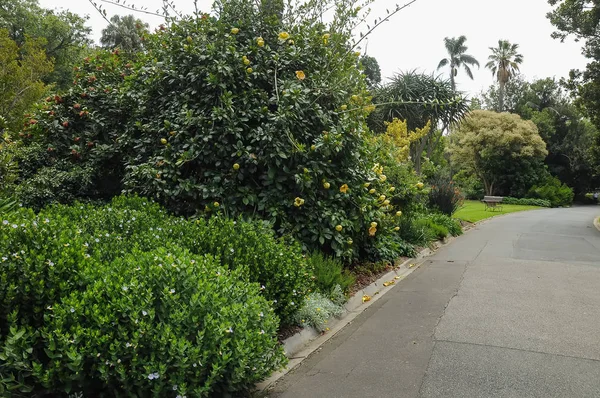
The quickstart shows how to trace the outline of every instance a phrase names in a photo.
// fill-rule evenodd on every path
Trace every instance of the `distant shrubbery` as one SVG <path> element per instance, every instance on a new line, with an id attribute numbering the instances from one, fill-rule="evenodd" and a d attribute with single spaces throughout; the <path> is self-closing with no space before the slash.
<path id="1" fill-rule="evenodd" d="M 550 200 L 541 199 L 527 198 L 523 198 L 503 197 L 502 203 L 505 204 L 520 205 L 531 206 L 548 207 L 552 207 Z"/>

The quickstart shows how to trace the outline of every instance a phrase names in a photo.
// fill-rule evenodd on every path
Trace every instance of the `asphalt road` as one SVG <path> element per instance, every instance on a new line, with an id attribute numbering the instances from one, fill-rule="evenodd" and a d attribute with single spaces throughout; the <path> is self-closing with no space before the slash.
<path id="1" fill-rule="evenodd" d="M 577 207 L 568 209 L 552 209 L 510 214 L 487 221 L 438 251 L 415 271 L 369 308 L 293 371 L 278 382 L 268 397 L 290 398 L 339 397 L 420 397 L 427 398 L 478 397 L 551 398 L 600 397 L 600 232 L 593 227 L 593 217 L 600 215 L 600 207 Z"/>

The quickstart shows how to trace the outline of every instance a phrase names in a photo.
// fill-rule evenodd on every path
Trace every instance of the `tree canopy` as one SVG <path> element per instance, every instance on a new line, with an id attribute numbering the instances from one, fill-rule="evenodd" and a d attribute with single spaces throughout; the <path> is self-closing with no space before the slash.
<path id="1" fill-rule="evenodd" d="M 87 19 L 68 11 L 57 11 L 41 8 L 37 0 L 3 0 L 0 4 L 0 28 L 7 29 L 9 37 L 21 48 L 24 44 L 28 37 L 43 39 L 45 52 L 48 58 L 54 62 L 54 71 L 43 78 L 45 83 L 56 83 L 62 90 L 70 85 L 73 79 L 73 65 L 81 60 L 84 56 L 87 46 L 92 43 L 89 37 L 91 30 L 86 24 Z"/>
<path id="2" fill-rule="evenodd" d="M 106 48 L 113 49 L 118 48 L 127 52 L 140 51 L 143 47 L 143 36 L 147 31 L 149 25 L 131 15 L 123 16 L 115 15 L 110 19 L 110 23 L 106 28 L 102 30 L 102 36 L 100 40 L 101 44 Z"/>
<path id="3" fill-rule="evenodd" d="M 476 110 L 471 113 L 450 136 L 450 152 L 453 163 L 477 176 L 484 185 L 486 194 L 493 195 L 498 192 L 501 188 L 510 193 L 511 187 L 506 184 L 515 184 L 515 179 L 521 180 L 532 174 L 539 172 L 542 168 L 543 160 L 547 154 L 546 145 L 538 132 L 537 128 L 533 122 L 521 119 L 518 115 L 481 110 Z M 527 189 L 536 181 L 528 181 Z"/>

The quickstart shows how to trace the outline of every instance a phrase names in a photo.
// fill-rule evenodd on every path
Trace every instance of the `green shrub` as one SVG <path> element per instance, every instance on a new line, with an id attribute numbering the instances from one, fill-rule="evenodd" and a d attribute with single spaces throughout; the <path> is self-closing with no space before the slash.
<path id="1" fill-rule="evenodd" d="M 545 199 L 523 198 L 503 197 L 502 204 L 521 205 L 532 206 L 547 207 L 552 207 L 551 202 Z"/>
<path id="2" fill-rule="evenodd" d="M 9 139 L 7 134 L 2 134 L 0 137 L 0 196 L 13 194 L 14 188 L 14 184 L 18 176 L 18 166 L 15 155 L 16 145 Z M 0 129 L 0 135 L 2 132 L 1 127 Z"/>
<path id="3" fill-rule="evenodd" d="M 99 396 L 137 395 L 181 396 L 218 396 L 245 391 L 284 363 L 285 359 L 276 339 L 278 321 L 270 305 L 261 295 L 261 285 L 248 282 L 245 267 L 230 271 L 221 265 L 222 259 L 210 255 L 194 254 L 176 243 L 183 226 L 191 223 L 169 217 L 159 208 L 142 200 L 117 198 L 111 206 L 99 208 L 79 204 L 71 207 L 55 206 L 36 215 L 26 208 L 7 215 L 0 225 L 0 357 L 4 363 L 0 370 L 0 388 L 13 390 L 13 396 L 62 395 L 68 392 Z M 137 207 L 149 210 L 146 217 Z M 110 229 L 117 222 L 118 230 Z"/>
<path id="4" fill-rule="evenodd" d="M 312 270 L 314 275 L 315 289 L 329 298 L 336 287 L 341 288 L 344 293 L 348 293 L 349 289 L 355 282 L 355 278 L 348 270 L 344 269 L 342 262 L 338 259 L 326 256 L 319 252 L 312 252 L 307 258 L 307 263 Z"/>
<path id="5" fill-rule="evenodd" d="M 448 231 L 450 235 L 455 236 L 459 236 L 463 233 L 461 225 L 459 221 L 452 218 L 444 214 L 437 213 L 433 213 L 426 216 L 427 219 L 434 223 L 445 227 Z"/>
<path id="6" fill-rule="evenodd" d="M 571 205 L 574 197 L 574 193 L 572 189 L 565 184 L 561 183 L 559 179 L 555 177 L 550 177 L 544 184 L 537 186 L 533 186 L 529 191 L 527 197 L 541 199 L 550 201 L 552 207 L 567 206 Z"/>
<path id="7" fill-rule="evenodd" d="M 436 177 L 431 182 L 431 187 L 428 193 L 428 200 L 429 208 L 440 212 L 450 217 L 463 203 L 464 199 L 458 188 L 450 178 L 446 177 Z"/>
<path id="8" fill-rule="evenodd" d="M 474 200 L 479 200 L 483 198 L 485 194 L 484 187 L 480 179 L 474 175 L 464 170 L 460 170 L 457 174 L 454 175 L 453 179 L 458 186 L 459 186 L 461 191 L 464 195 L 465 199 Z"/>
<path id="9" fill-rule="evenodd" d="M 208 220 L 187 221 L 182 218 L 169 216 L 161 207 L 145 199 L 132 197 L 115 197 L 108 205 L 98 208 L 90 204 L 76 204 L 72 206 L 52 206 L 44 210 L 43 214 L 50 219 L 66 217 L 77 225 L 82 232 L 97 244 L 92 245 L 93 255 L 103 261 L 108 262 L 128 253 L 133 244 L 142 250 L 152 250 L 159 246 L 166 247 L 174 245 L 184 248 L 194 254 L 210 254 L 218 258 L 221 264 L 230 269 L 239 269 L 247 281 L 259 283 L 262 287 L 264 296 L 270 301 L 283 325 L 292 322 L 292 317 L 299 307 L 301 300 L 312 287 L 312 271 L 303 257 L 301 249 L 298 244 L 290 240 L 276 239 L 272 230 L 263 223 L 235 221 L 215 217 Z"/>
<path id="10" fill-rule="evenodd" d="M 344 310 L 343 303 L 345 299 L 344 293 L 338 285 L 332 292 L 336 297 L 332 300 L 329 296 L 316 292 L 309 294 L 305 299 L 304 304 L 296 315 L 296 320 L 298 324 L 304 327 L 310 326 L 321 332 L 328 330 L 327 325 L 330 318 L 335 316 L 338 317 L 342 315 Z"/>
<path id="11" fill-rule="evenodd" d="M 416 223 L 416 227 L 421 229 L 427 243 L 438 240 L 442 240 L 446 238 L 450 233 L 447 227 L 443 225 L 438 224 L 430 218 L 424 217 L 417 220 Z"/>

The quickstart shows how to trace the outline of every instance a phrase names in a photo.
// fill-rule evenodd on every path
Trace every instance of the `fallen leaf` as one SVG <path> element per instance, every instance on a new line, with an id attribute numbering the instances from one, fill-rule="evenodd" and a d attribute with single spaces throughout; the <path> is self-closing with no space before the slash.
<path id="1" fill-rule="evenodd" d="M 363 303 L 371 300 L 371 297 L 367 295 L 363 295 L 362 300 Z"/>
<path id="2" fill-rule="evenodd" d="M 412 268 L 416 266 L 416 265 L 417 264 L 413 263 L 409 265 L 409 268 Z"/>

